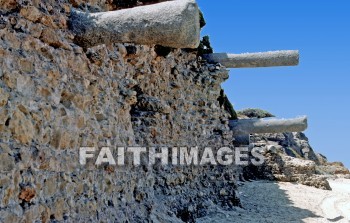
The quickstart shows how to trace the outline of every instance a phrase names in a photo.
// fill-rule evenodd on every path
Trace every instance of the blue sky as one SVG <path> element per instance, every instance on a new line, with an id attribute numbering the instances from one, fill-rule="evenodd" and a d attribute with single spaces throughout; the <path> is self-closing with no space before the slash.
<path id="1" fill-rule="evenodd" d="M 267 110 L 279 117 L 289 118 L 301 115 L 307 115 L 309 119 L 309 127 L 306 133 L 314 150 L 327 156 L 330 161 L 342 161 L 349 169 L 350 165 L 350 130 L 350 1 L 346 0 L 331 1 L 327 0 L 310 1 L 300 0 L 254 0 L 222 0 L 218 1 L 206 0 L 196 0 L 204 14 L 207 24 L 202 31 L 202 35 L 209 35 L 215 52 L 239 53 L 289 49 L 300 49 L 300 65 L 296 67 L 290 67 L 242 69 L 231 69 L 230 78 L 223 85 L 226 93 L 236 109 L 253 108 L 259 108 Z"/>

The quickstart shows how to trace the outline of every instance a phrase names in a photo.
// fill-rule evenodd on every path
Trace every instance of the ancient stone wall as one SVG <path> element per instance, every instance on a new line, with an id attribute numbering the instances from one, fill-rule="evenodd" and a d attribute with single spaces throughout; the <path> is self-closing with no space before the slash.
<path id="1" fill-rule="evenodd" d="M 160 54 L 153 46 L 137 46 L 124 44 L 101 45 L 85 50 L 73 43 L 73 35 L 66 26 L 71 6 L 90 11 L 99 11 L 113 8 L 112 2 L 94 1 L 87 3 L 76 1 L 39 1 L 1 0 L 0 9 L 0 161 L 0 222 L 17 222 L 24 219 L 28 222 L 39 220 L 43 222 L 55 221 L 78 222 L 98 221 L 139 222 L 149 218 L 155 221 L 190 221 L 197 217 L 205 215 L 210 206 L 216 204 L 228 208 L 240 204 L 235 192 L 235 170 L 233 166 L 225 167 L 137 166 L 127 165 L 123 167 L 103 166 L 97 167 L 90 161 L 85 167 L 79 164 L 79 146 L 93 146 L 99 149 L 103 146 L 193 146 L 200 145 L 218 148 L 231 143 L 232 139 L 228 125 L 229 114 L 221 108 L 217 99 L 220 95 L 220 85 L 228 76 L 228 71 L 222 67 L 207 64 L 197 57 L 196 52 L 177 49 L 173 50 L 167 55 Z"/>

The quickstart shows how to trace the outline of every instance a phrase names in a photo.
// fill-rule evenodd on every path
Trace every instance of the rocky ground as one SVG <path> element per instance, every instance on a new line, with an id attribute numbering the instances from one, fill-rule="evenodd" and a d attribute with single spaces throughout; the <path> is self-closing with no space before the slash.
<path id="1" fill-rule="evenodd" d="M 209 215 L 204 218 L 198 219 L 198 222 L 204 223 L 208 222 L 218 222 L 223 223 L 234 222 L 238 223 L 243 222 L 296 222 L 316 223 L 327 222 L 334 222 L 345 223 L 350 222 L 350 179 L 338 178 L 340 179 L 332 179 L 328 180 L 332 190 L 324 190 L 299 184 L 284 182 L 258 181 L 242 183 L 238 189 L 241 198 L 242 208 L 237 207 L 232 211 L 224 211 L 218 208 Z"/>

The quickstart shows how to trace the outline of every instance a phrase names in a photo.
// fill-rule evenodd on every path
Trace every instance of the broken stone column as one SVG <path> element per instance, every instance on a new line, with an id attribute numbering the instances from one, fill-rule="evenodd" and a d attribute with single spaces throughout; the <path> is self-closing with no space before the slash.
<path id="1" fill-rule="evenodd" d="M 274 118 L 254 119 L 249 119 L 231 120 L 229 124 L 230 128 L 233 132 L 233 136 L 237 136 L 253 134 L 278 133 L 291 132 L 301 132 L 307 129 L 307 116 L 300 117 L 291 119 L 278 119 Z"/>
<path id="2" fill-rule="evenodd" d="M 123 43 L 132 43 L 146 45 L 160 45 L 175 48 L 194 48 L 198 47 L 200 39 L 200 34 L 199 11 L 197 4 L 194 0 L 177 0 L 175 1 L 164 2 L 156 4 L 114 11 L 97 13 L 88 13 L 72 10 L 70 18 L 70 29 L 75 33 L 75 42 L 82 47 L 91 47 L 96 45 L 120 42 Z"/>
<path id="3" fill-rule="evenodd" d="M 299 64 L 299 50 L 284 50 L 282 51 L 274 51 L 254 53 L 234 54 L 220 53 L 216 53 L 204 55 L 205 59 L 212 63 L 219 63 L 228 68 L 242 68 L 263 67 L 286 66 L 295 66 Z"/>

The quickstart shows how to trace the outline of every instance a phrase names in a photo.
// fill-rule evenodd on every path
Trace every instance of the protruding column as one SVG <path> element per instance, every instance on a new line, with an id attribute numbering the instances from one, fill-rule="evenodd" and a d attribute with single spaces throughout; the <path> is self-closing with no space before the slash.
<path id="1" fill-rule="evenodd" d="M 84 47 L 91 47 L 96 45 L 119 42 L 140 44 L 147 45 L 159 45 L 176 48 L 194 48 L 198 47 L 200 39 L 200 34 L 199 11 L 197 4 L 194 0 L 178 0 L 174 1 L 164 2 L 156 4 L 114 11 L 97 13 L 88 13 L 72 10 L 70 20 L 70 27 L 75 35 L 75 42 Z"/>
<path id="2" fill-rule="evenodd" d="M 234 54 L 220 53 L 216 53 L 204 55 L 204 58 L 213 63 L 219 63 L 228 68 L 244 68 L 263 67 L 286 66 L 295 66 L 299 64 L 299 50 L 284 50 L 282 51 L 275 51 L 254 53 Z"/>
<path id="3" fill-rule="evenodd" d="M 234 120 L 230 121 L 229 125 L 231 130 L 233 131 L 233 135 L 238 136 L 242 135 L 257 134 L 273 133 L 294 132 L 301 132 L 307 129 L 307 116 L 297 118 L 289 119 L 263 118 L 265 119 L 246 119 Z"/>

